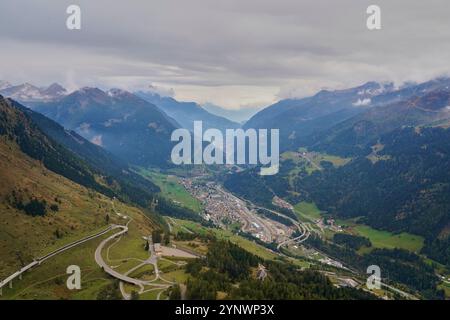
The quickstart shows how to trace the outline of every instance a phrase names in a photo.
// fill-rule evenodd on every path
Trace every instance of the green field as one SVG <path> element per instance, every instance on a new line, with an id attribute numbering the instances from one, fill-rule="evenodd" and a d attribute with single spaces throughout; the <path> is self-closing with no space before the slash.
<path id="1" fill-rule="evenodd" d="M 374 248 L 384 248 L 391 249 L 398 248 L 407 250 L 418 253 L 422 249 L 424 242 L 423 237 L 406 233 L 394 234 L 390 232 L 386 231 L 377 230 L 365 225 L 357 225 L 352 228 L 358 235 L 369 238 Z"/>
<path id="2" fill-rule="evenodd" d="M 336 167 L 342 166 L 348 163 L 352 158 L 343 158 L 336 156 L 323 153 L 313 152 L 309 152 L 304 148 L 300 148 L 298 152 L 289 151 L 281 154 L 281 160 L 291 160 L 297 165 L 295 169 L 291 170 L 290 175 L 296 174 L 303 169 L 309 174 L 315 171 L 320 169 L 321 165 L 320 166 L 321 161 L 327 161 L 332 163 Z M 305 153 L 305 155 L 302 154 Z"/>
<path id="3" fill-rule="evenodd" d="M 337 219 L 337 224 L 348 226 L 347 231 L 361 236 L 369 238 L 372 244 L 372 248 L 362 248 L 360 253 L 364 253 L 373 248 L 384 248 L 391 249 L 398 248 L 408 250 L 414 252 L 418 252 L 422 249 L 424 240 L 423 237 L 407 233 L 394 234 L 390 232 L 375 229 L 363 224 L 359 224 L 353 219 L 343 220 Z M 300 219 L 314 220 L 321 218 L 321 212 L 314 203 L 301 202 L 294 206 L 295 211 Z"/>
<path id="4" fill-rule="evenodd" d="M 294 209 L 297 215 L 298 215 L 300 219 L 305 218 L 310 221 L 313 220 L 320 219 L 321 217 L 321 212 L 314 203 L 302 202 L 300 202 L 294 206 Z"/>
<path id="5" fill-rule="evenodd" d="M 96 248 L 103 239 L 115 232 L 113 232 L 87 242 L 52 258 L 23 275 L 23 280 L 13 280 L 13 289 L 3 288 L 3 295 L 0 299 L 50 299 L 54 300 L 63 299 L 91 299 L 95 300 L 99 291 L 105 286 L 112 283 L 112 279 L 99 268 L 94 259 L 94 253 Z M 69 265 L 77 265 L 81 267 L 82 286 L 81 290 L 69 290 L 66 286 L 66 281 L 68 277 L 66 270 Z"/>
<path id="6" fill-rule="evenodd" d="M 139 168 L 138 173 L 148 178 L 156 184 L 161 190 L 161 195 L 166 198 L 170 199 L 175 202 L 175 203 L 190 209 L 196 212 L 200 212 L 202 210 L 201 203 L 190 194 L 179 182 L 177 177 L 173 175 L 166 175 L 155 171 Z"/>
<path id="7" fill-rule="evenodd" d="M 189 278 L 189 274 L 185 273 L 185 271 L 181 269 L 180 269 L 178 270 L 177 270 L 169 272 L 164 272 L 162 275 L 163 278 L 167 280 L 179 283 L 185 283 L 188 278 Z"/>

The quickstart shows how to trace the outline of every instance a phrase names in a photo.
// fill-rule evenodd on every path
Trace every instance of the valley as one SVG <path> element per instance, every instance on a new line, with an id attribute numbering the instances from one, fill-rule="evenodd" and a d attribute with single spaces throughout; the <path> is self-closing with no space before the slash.
<path id="1" fill-rule="evenodd" d="M 400 300 L 450 300 L 450 37 L 449 0 L 380 1 L 371 5 L 358 1 L 206 1 L 93 1 L 83 0 L 69 6 L 65 1 L 0 0 L 0 258 L 0 306 L 11 304 L 15 310 L 44 314 L 55 310 L 38 301 L 30 308 L 17 308 L 17 300 L 70 300 L 79 305 L 73 310 L 88 314 L 77 300 L 96 300 L 105 319 L 108 311 L 125 319 L 140 304 L 144 315 L 161 319 L 178 319 L 195 315 L 209 319 L 239 316 L 259 318 L 267 306 L 273 319 L 305 316 L 309 306 L 313 313 L 362 317 L 354 308 L 360 300 L 378 300 L 371 309 L 383 311 Z M 410 301 L 406 308 L 416 313 Z M 319 308 L 318 302 L 332 306 Z"/>
<path id="2" fill-rule="evenodd" d="M 167 149 L 157 148 L 179 124 L 147 101 L 124 90 L 84 88 L 57 98 L 31 101 L 34 111 L 9 99 L 1 98 L 0 130 L 2 134 L 0 168 L 5 183 L 0 188 L 2 231 L 0 235 L 2 299 L 116 299 L 135 300 L 255 298 L 274 298 L 273 291 L 286 298 L 322 297 L 291 283 L 318 283 L 338 297 L 397 299 L 448 299 L 449 268 L 446 264 L 448 173 L 442 170 L 448 162 L 448 130 L 435 124 L 445 123 L 449 98 L 444 81 L 426 83 L 418 98 L 403 90 L 400 98 L 372 83 L 346 91 L 324 91 L 300 101 L 286 101 L 277 105 L 277 114 L 302 114 L 306 132 L 311 129 L 309 144 L 294 129 L 283 142 L 279 174 L 261 177 L 258 166 L 175 166 L 167 161 Z M 77 292 L 66 289 L 65 266 L 80 264 L 83 288 Z M 367 290 L 367 266 L 381 266 L 381 289 Z M 349 101 L 370 95 L 379 104 L 350 111 Z M 342 107 L 347 108 L 338 124 L 327 121 Z M 270 106 L 250 121 L 272 121 L 263 115 L 270 111 Z M 176 101 L 165 100 L 166 108 L 183 106 Z M 401 119 L 397 110 L 408 110 L 409 117 Z M 67 129 L 35 110 L 67 125 Z M 73 112 L 81 118 L 61 119 Z M 248 297 L 247 288 L 256 294 Z M 317 127 L 322 120 L 327 125 Z"/>

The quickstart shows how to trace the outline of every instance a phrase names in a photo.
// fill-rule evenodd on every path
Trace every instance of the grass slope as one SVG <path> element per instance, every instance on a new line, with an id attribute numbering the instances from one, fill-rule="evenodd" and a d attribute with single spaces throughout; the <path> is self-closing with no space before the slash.
<path id="1" fill-rule="evenodd" d="M 2 180 L 0 187 L 0 279 L 5 278 L 21 267 L 21 260 L 26 264 L 32 260 L 66 244 L 106 228 L 108 224 L 105 218 L 109 214 L 109 223 L 123 224 L 125 222 L 113 213 L 111 199 L 77 184 L 48 170 L 39 162 L 23 154 L 15 144 L 0 137 L 0 176 Z M 21 281 L 15 280 L 13 290 L 3 288 L 3 299 L 19 298 L 28 299 L 93 299 L 103 286 L 110 283 L 110 278 L 95 264 L 94 251 L 101 238 L 98 238 L 54 257 L 27 273 Z M 53 213 L 50 209 L 43 217 L 32 217 L 16 209 L 9 203 L 8 198 L 13 190 L 47 201 L 48 205 L 58 203 L 59 211 Z M 139 210 L 116 201 L 117 210 L 133 218 L 128 238 L 134 243 L 144 235 L 149 235 L 157 225 Z M 65 289 L 66 267 L 72 264 L 80 265 L 82 272 L 82 291 L 69 291 Z M 124 241 L 126 248 L 135 248 L 131 245 Z"/>
<path id="2" fill-rule="evenodd" d="M 173 200 L 177 204 L 183 206 L 192 210 L 196 212 L 200 212 L 202 208 L 200 202 L 192 196 L 189 193 L 183 186 L 179 183 L 178 178 L 173 175 L 164 175 L 158 172 L 141 168 L 139 168 L 138 172 L 145 177 L 149 178 L 152 181 L 161 189 L 161 195 L 166 198 Z"/>

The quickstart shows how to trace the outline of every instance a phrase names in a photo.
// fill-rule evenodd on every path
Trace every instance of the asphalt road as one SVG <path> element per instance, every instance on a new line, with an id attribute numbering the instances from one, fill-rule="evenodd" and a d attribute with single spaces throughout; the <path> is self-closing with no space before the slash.
<path id="1" fill-rule="evenodd" d="M 0 289 L 18 277 L 19 277 L 24 273 L 32 268 L 37 265 L 39 265 L 49 259 L 56 255 L 60 254 L 74 247 L 82 244 L 93 239 L 101 236 L 107 233 L 117 227 L 112 225 L 100 232 L 93 235 L 88 236 L 82 239 L 75 241 L 53 251 L 44 256 L 38 258 L 29 264 L 25 266 L 8 277 L 0 282 Z"/>

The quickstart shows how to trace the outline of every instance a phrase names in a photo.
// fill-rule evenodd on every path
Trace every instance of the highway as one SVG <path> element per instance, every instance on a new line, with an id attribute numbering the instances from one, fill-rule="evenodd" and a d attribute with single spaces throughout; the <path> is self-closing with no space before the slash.
<path id="1" fill-rule="evenodd" d="M 277 247 L 278 250 L 283 246 L 293 242 L 295 243 L 295 242 L 299 244 L 305 241 L 309 238 L 310 234 L 310 233 L 302 224 L 298 224 L 297 227 L 298 227 L 301 234 L 300 236 L 290 239 L 287 240 L 278 244 Z"/>
<path id="2" fill-rule="evenodd" d="M 292 218 L 276 211 L 263 207 L 258 206 L 248 200 L 240 199 L 240 200 L 248 202 L 253 208 L 262 210 L 266 210 L 274 214 L 289 220 L 290 221 L 296 226 L 300 233 L 300 236 L 290 239 L 287 240 L 278 244 L 277 247 L 278 250 L 283 246 L 290 243 L 294 242 L 301 243 L 305 241 L 309 238 L 310 234 L 309 227 L 308 229 L 307 225 Z"/>
<path id="3" fill-rule="evenodd" d="M 57 249 L 41 257 L 36 259 L 32 262 L 14 273 L 5 279 L 0 282 L 0 290 L 6 285 L 15 279 L 21 276 L 21 275 L 35 266 L 39 265 L 49 259 L 70 249 L 74 247 L 101 236 L 120 226 L 115 226 L 115 225 L 111 225 L 102 231 L 79 240 L 75 241 Z"/>
<path id="4" fill-rule="evenodd" d="M 115 226 L 122 230 L 103 240 L 96 249 L 94 257 L 96 262 L 102 269 L 102 270 L 120 281 L 120 290 L 125 300 L 131 299 L 131 295 L 127 294 L 124 289 L 123 282 L 138 286 L 140 289 L 139 294 L 154 290 L 161 290 L 157 296 L 158 301 L 159 300 L 161 293 L 175 283 L 161 277 L 161 273 L 158 268 L 157 260 L 157 256 L 154 251 L 154 247 L 151 241 L 151 237 L 146 238 L 149 243 L 150 254 L 149 258 L 138 265 L 132 268 L 123 274 L 116 271 L 105 262 L 102 255 L 102 251 L 109 242 L 122 236 L 127 233 L 129 229 L 128 226 L 134 220 L 127 216 L 117 212 L 114 206 L 112 202 L 114 211 L 118 216 L 124 219 L 129 219 L 126 225 Z M 151 280 L 141 280 L 129 276 L 132 272 L 148 264 L 154 265 L 153 266 L 155 274 L 155 278 Z M 145 286 L 152 286 L 153 288 L 145 290 Z M 159 280 L 160 280 L 166 283 L 154 283 Z"/>

